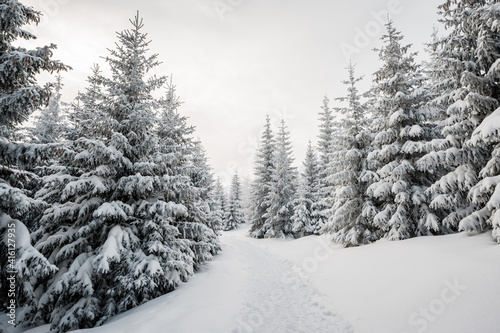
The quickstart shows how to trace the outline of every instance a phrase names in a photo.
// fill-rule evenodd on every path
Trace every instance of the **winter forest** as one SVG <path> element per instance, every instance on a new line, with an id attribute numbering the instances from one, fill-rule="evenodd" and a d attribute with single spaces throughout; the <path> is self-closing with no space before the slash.
<path id="1" fill-rule="evenodd" d="M 496 0 L 442 0 L 436 7 L 440 25 L 429 38 L 420 55 L 389 14 L 371 56 L 381 66 L 373 73 L 361 73 L 355 61 L 331 63 L 344 69 L 344 78 L 330 78 L 341 82 L 344 89 L 327 94 L 302 116 L 316 119 L 319 125 L 308 143 L 304 160 L 296 161 L 288 119 L 281 119 L 277 127 L 270 116 L 260 119 L 259 138 L 250 176 L 234 170 L 228 182 L 217 176 L 210 163 L 210 157 L 189 118 L 185 114 L 174 75 L 162 75 L 156 70 L 164 60 L 148 34 L 148 24 L 139 11 L 116 32 L 115 40 L 98 59 L 89 59 L 87 78 L 72 101 L 62 93 L 73 64 L 57 60 L 65 46 L 52 44 L 27 49 L 23 43 L 36 41 L 42 12 L 18 0 L 0 0 L 0 240 L 0 332 L 63 332 L 87 329 L 94 332 L 466 332 L 496 332 L 500 324 L 496 311 L 499 305 L 500 181 L 500 2 Z M 192 322 L 176 312 L 185 307 Z M 392 305 L 398 310 L 384 318 L 377 311 L 392 312 Z M 39 77 L 43 72 L 52 78 L 46 84 Z M 209 312 L 197 315 L 196 310 L 213 307 Z M 230 5 L 218 1 L 219 11 Z M 210 303 L 196 303 L 205 297 Z"/>

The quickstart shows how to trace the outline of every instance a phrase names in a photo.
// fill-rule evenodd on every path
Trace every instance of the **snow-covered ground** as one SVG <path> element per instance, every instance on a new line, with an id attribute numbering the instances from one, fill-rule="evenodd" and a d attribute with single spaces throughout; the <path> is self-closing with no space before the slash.
<path id="1" fill-rule="evenodd" d="M 472 332 L 491 333 L 500 331 L 500 247 L 491 240 L 491 232 L 472 236 L 465 233 L 439 237 L 425 237 L 397 242 L 381 241 L 368 246 L 346 249 L 331 245 L 325 236 L 311 236 L 296 240 L 257 240 L 247 237 L 248 227 L 225 233 L 222 237 L 223 253 L 175 291 L 116 317 L 101 327 L 77 332 L 97 333 L 184 332 L 188 333 L 307 332 L 398 332 Z M 31 333 L 48 332 L 48 325 L 27 331 Z"/>

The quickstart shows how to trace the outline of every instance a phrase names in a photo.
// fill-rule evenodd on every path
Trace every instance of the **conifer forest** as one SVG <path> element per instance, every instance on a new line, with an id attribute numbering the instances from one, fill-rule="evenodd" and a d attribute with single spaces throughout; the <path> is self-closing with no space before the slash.
<path id="1" fill-rule="evenodd" d="M 0 0 L 0 332 L 58 333 L 67 332 L 277 333 L 388 332 L 500 332 L 500 323 L 500 75 L 500 0 L 445 0 L 425 5 L 437 15 L 433 26 L 419 16 L 418 4 L 410 0 L 378 1 L 383 11 L 370 10 L 376 5 L 363 0 L 355 11 L 345 4 L 274 1 L 180 0 L 122 3 L 116 1 Z M 338 8 L 338 15 L 362 22 L 353 30 L 332 19 L 329 32 L 307 33 Z M 263 101 L 279 97 L 295 105 L 292 116 L 269 109 Z M 271 91 L 262 83 L 283 72 L 280 90 Z M 424 35 L 424 44 L 407 38 L 404 28 L 413 15 L 412 35 Z M 207 52 L 198 53 L 189 41 L 196 34 Z M 323 37 L 349 33 L 354 38 L 341 43 Z M 169 58 L 187 64 L 176 72 Z M 247 141 L 235 136 L 237 132 L 253 134 Z M 72 19 L 80 34 L 70 37 Z M 188 10 L 196 14 L 197 20 L 183 14 Z M 214 60 L 214 54 L 227 54 L 227 58 Z M 63 40 L 51 41 L 68 29 Z M 169 54 L 155 53 L 166 45 Z M 273 51 L 291 56 L 274 58 Z M 335 73 L 323 67 L 323 57 Z M 324 86 L 322 77 L 337 86 Z M 101 52 L 93 60 L 90 49 Z M 96 30 L 91 23 L 111 31 Z M 94 36 L 87 45 L 85 35 Z M 88 25 L 78 26 L 84 17 Z M 168 36 L 176 30 L 180 37 Z"/>

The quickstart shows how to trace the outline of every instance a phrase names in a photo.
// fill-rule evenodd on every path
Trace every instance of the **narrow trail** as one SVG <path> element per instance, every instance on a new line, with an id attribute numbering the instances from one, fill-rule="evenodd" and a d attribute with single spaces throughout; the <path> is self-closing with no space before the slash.
<path id="1" fill-rule="evenodd" d="M 303 275 L 299 269 L 286 260 L 278 258 L 264 249 L 251 244 L 252 240 L 245 240 L 240 233 L 239 237 L 225 237 L 224 242 L 232 248 L 239 252 L 239 256 L 244 261 L 246 273 L 246 283 L 243 295 L 240 295 L 243 304 L 241 313 L 237 319 L 232 333 L 294 333 L 298 332 L 317 333 L 352 332 L 351 326 L 334 313 L 325 308 L 321 301 L 322 296 L 307 282 L 307 277 Z"/>

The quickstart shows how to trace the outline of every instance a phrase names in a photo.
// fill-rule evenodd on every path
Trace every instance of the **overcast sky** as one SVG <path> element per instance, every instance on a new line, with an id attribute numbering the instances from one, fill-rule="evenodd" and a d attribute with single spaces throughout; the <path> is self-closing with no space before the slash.
<path id="1" fill-rule="evenodd" d="M 369 87 L 372 73 L 379 68 L 378 56 L 371 49 L 380 46 L 380 40 L 388 14 L 405 37 L 404 43 L 413 44 L 415 50 L 421 50 L 423 44 L 429 41 L 433 26 L 437 24 L 437 6 L 441 1 L 423 0 L 362 0 L 346 1 L 324 0 L 39 0 L 22 0 L 23 3 L 43 12 L 44 17 L 40 25 L 31 29 L 38 37 L 37 45 L 55 43 L 59 47 L 54 57 L 73 67 L 72 71 L 64 74 L 63 101 L 72 101 L 78 90 L 83 90 L 92 65 L 98 62 L 104 70 L 107 66 L 100 57 L 108 55 L 107 48 L 113 48 L 116 40 L 115 32 L 130 28 L 129 20 L 139 10 L 152 43 L 150 47 L 152 53 L 158 53 L 162 64 L 155 74 L 172 75 L 183 104 L 179 112 L 189 117 L 189 123 L 197 128 L 196 135 L 203 142 L 215 172 L 226 182 L 236 169 L 243 176 L 250 176 L 253 170 L 253 156 L 268 113 L 276 127 L 283 117 L 290 129 L 297 166 L 302 163 L 308 141 L 316 142 L 318 133 L 318 114 L 325 93 L 331 100 L 345 94 L 345 87 L 339 82 L 347 77 L 345 69 L 350 57 L 355 64 L 359 75 L 365 75 L 363 88 Z"/>

